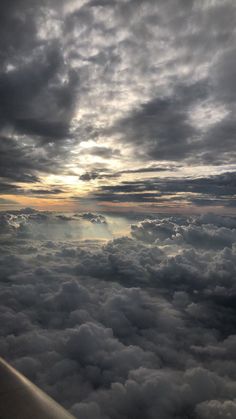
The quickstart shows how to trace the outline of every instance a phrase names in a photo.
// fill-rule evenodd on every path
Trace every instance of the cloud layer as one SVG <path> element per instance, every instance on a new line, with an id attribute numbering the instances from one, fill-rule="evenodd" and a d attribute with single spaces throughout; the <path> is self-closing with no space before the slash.
<path id="1" fill-rule="evenodd" d="M 64 216 L 25 209 L 19 212 L 1 214 L 1 249 L 0 326 L 1 336 L 0 341 L 1 355 L 10 361 L 20 370 L 80 418 L 122 419 L 141 418 L 153 419 L 159 416 L 164 419 L 191 417 L 196 419 L 233 417 L 236 408 L 235 329 L 235 287 L 236 219 L 209 214 L 198 217 L 152 217 L 131 225 L 131 235 L 114 239 L 103 244 L 99 240 L 87 241 L 78 240 L 80 224 L 77 224 L 77 238 L 71 234 L 82 215 Z M 95 214 L 83 214 L 84 222 L 109 228 L 106 219 Z M 53 224 L 57 224 L 57 236 L 53 235 Z"/>

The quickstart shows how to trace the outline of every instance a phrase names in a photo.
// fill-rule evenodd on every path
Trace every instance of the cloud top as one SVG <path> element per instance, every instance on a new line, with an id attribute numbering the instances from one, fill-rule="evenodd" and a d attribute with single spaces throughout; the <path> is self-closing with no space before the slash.
<path id="1" fill-rule="evenodd" d="M 235 218 L 210 215 L 192 217 L 176 216 L 145 219 L 131 226 L 131 237 L 125 236 L 102 243 L 95 240 L 91 242 L 76 240 L 65 236 L 62 228 L 60 237 L 53 238 L 48 227 L 55 222 L 67 228 L 78 216 L 57 218 L 53 213 L 42 214 L 27 208 L 16 214 L 1 214 L 1 279 L 0 296 L 1 306 L 0 339 L 1 355 L 12 362 L 20 370 L 80 418 L 103 419 L 143 417 L 153 419 L 157 415 L 167 419 L 189 417 L 199 418 L 232 416 L 235 408 L 236 389 L 235 382 L 235 288 L 234 279 L 235 273 L 236 230 Z M 91 226 L 96 218 L 102 222 L 96 214 L 84 214 Z M 37 237 L 31 226 L 32 222 L 38 231 Z M 21 230 L 22 223 L 27 232 Z"/>

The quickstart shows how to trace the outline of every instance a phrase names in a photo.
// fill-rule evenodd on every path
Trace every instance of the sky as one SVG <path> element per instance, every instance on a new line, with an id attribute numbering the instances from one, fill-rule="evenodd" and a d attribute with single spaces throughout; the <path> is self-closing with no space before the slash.
<path id="1" fill-rule="evenodd" d="M 79 419 L 235 419 L 236 415 L 236 213 L 236 119 L 236 1 L 231 0 L 2 0 L 0 8 L 0 322 L 0 355 Z"/>
<path id="2" fill-rule="evenodd" d="M 35 2 L 28 0 L 2 0 L 1 5 L 0 30 L 0 130 L 0 210 L 11 210 L 29 207 L 41 210 L 64 211 L 81 211 L 191 214 L 212 212 L 220 214 L 235 214 L 236 145 L 235 98 L 236 57 L 235 50 L 235 35 L 236 3 L 232 0 L 59 0 L 42 0 Z"/>

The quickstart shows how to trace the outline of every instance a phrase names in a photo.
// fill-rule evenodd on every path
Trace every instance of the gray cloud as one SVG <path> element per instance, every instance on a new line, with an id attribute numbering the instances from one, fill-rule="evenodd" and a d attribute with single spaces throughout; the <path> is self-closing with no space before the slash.
<path id="1" fill-rule="evenodd" d="M 179 168 L 178 166 L 168 166 L 164 167 L 158 166 L 146 166 L 148 167 L 143 167 L 130 169 L 126 169 L 115 172 L 109 171 L 105 168 L 101 168 L 95 169 L 96 170 L 90 172 L 86 172 L 79 177 L 80 180 L 84 181 L 88 181 L 96 179 L 117 178 L 124 174 L 129 174 L 148 173 L 152 173 L 169 171 L 173 171 Z"/>
<path id="2" fill-rule="evenodd" d="M 52 160 L 50 160 L 50 156 L 52 156 L 53 150 L 48 147 L 48 153 L 46 154 L 42 152 L 42 148 L 36 149 L 33 143 L 22 146 L 17 139 L 2 137 L 0 140 L 0 176 L 12 181 L 24 183 L 33 183 L 38 181 L 37 172 L 44 171 L 48 172 L 51 171 L 53 166 L 56 168 Z"/>
<path id="3" fill-rule="evenodd" d="M 66 63 L 59 39 L 40 39 L 39 32 L 43 17 L 45 24 L 53 2 L 38 3 L 35 8 L 27 1 L 13 2 L 4 2 L 1 8 L 1 33 L 0 54 L 1 58 L 0 81 L 1 100 L 0 105 L 0 128 L 3 135 L 0 141 L 2 150 L 1 157 L 1 176 L 17 182 L 36 182 L 37 172 L 56 172 L 62 164 L 61 154 L 65 157 L 67 145 L 71 145 L 73 141 L 66 140 L 70 135 L 70 121 L 73 113 L 78 83 L 78 74 Z M 63 142 L 63 144 L 55 145 L 55 141 Z M 7 137 L 3 136 L 6 131 Z"/>
<path id="4" fill-rule="evenodd" d="M 235 219 L 209 214 L 199 217 L 164 216 L 143 221 L 132 226 L 132 237 L 121 237 L 106 243 L 76 241 L 63 235 L 63 224 L 68 232 L 71 223 L 73 231 L 82 218 L 91 220 L 96 214 L 77 215 L 58 219 L 55 214 L 37 212 L 31 208 L 11 213 L 2 213 L 0 219 L 1 239 L 1 275 L 0 302 L 1 336 L 0 341 L 1 355 L 7 358 L 20 370 L 79 417 L 86 418 L 123 418 L 144 417 L 152 419 L 157 415 L 167 419 L 189 417 L 197 418 L 216 417 L 222 418 L 234 412 L 234 401 L 236 396 L 235 377 L 235 288 L 234 284 L 235 268 Z M 27 236 L 21 235 L 19 223 L 29 227 L 34 223 L 38 231 L 29 229 Z M 51 239 L 50 228 L 55 222 L 62 230 L 56 238 Z"/>
<path id="5" fill-rule="evenodd" d="M 133 111 L 131 115 L 120 120 L 114 130 L 116 132 L 121 132 L 125 137 L 125 141 L 132 141 L 137 148 L 136 151 L 145 157 L 157 160 L 178 160 L 186 158 L 193 152 L 197 145 L 194 141 L 198 138 L 199 133 L 189 121 L 188 113 L 188 109 L 194 101 L 198 101 L 201 97 L 206 95 L 206 88 L 204 89 L 202 85 L 198 86 L 194 85 L 187 88 L 185 86 L 177 87 L 176 92 L 170 97 L 154 99 L 141 105 L 140 109 Z"/>
<path id="6" fill-rule="evenodd" d="M 143 77 L 152 77 L 155 70 L 158 75 L 153 83 L 153 93 L 150 98 L 139 102 L 137 106 L 132 108 L 129 113 L 116 122 L 110 130 L 117 138 L 125 143 L 133 144 L 134 152 L 144 159 L 169 160 L 178 160 L 189 159 L 195 162 L 218 164 L 235 160 L 235 150 L 234 135 L 235 127 L 232 115 L 234 114 L 234 56 L 234 31 L 235 5 L 230 1 L 221 4 L 217 2 L 205 5 L 190 1 L 187 8 L 185 2 L 180 1 L 175 4 L 171 1 L 155 3 L 150 2 L 139 2 L 137 9 L 141 7 L 145 18 L 140 22 L 135 14 L 130 25 L 132 29 L 129 42 L 122 44 L 131 55 L 134 66 L 137 66 Z M 194 108 L 209 105 L 213 110 L 221 104 L 226 112 L 219 121 L 213 121 L 208 126 L 208 122 L 202 114 L 203 125 L 199 127 L 194 118 Z M 164 55 L 163 62 L 154 65 L 154 52 Z M 159 35 L 155 45 L 152 44 L 154 29 Z M 149 22 L 148 28 L 145 32 L 145 22 Z M 151 59 L 146 56 L 150 51 Z M 183 66 L 187 71 L 182 73 Z M 125 3 L 123 10 L 127 9 Z M 170 54 L 165 53 L 169 50 Z"/>
<path id="7" fill-rule="evenodd" d="M 98 146 L 94 146 L 86 150 L 86 149 L 81 151 L 80 153 L 81 155 L 86 154 L 97 156 L 104 158 L 119 157 L 120 155 L 120 151 L 116 149 L 111 149 L 107 147 Z"/>
<path id="8" fill-rule="evenodd" d="M 26 192 L 29 193 L 33 195 L 35 194 L 36 195 L 55 195 L 59 194 L 63 192 L 63 190 L 58 188 L 55 188 L 51 189 L 32 189 Z"/>
<path id="9" fill-rule="evenodd" d="M 1 109 L 0 114 L 1 126 L 10 125 L 20 133 L 31 134 L 52 139 L 63 138 L 68 132 L 71 113 L 76 90 L 77 76 L 65 63 L 59 41 L 48 39 L 46 43 L 41 40 L 38 35 L 39 25 L 38 21 L 45 11 L 50 11 L 50 2 L 40 3 L 34 9 L 28 1 L 4 3 L 2 13 L 4 24 L 1 30 L 4 34 L 5 42 L 0 50 L 5 58 L 5 64 L 0 75 Z M 31 56 L 26 54 L 31 52 Z"/>
<path id="10" fill-rule="evenodd" d="M 235 203 L 236 184 L 235 181 L 235 172 L 226 172 L 221 174 L 198 178 L 153 178 L 135 181 L 124 181 L 115 185 L 106 185 L 99 187 L 97 191 L 88 198 L 96 201 L 119 202 L 163 202 L 183 200 L 200 206 L 209 205 L 211 206 L 218 205 L 233 207 Z M 182 193 L 181 197 L 177 195 L 173 198 L 173 195 Z M 85 180 L 92 180 L 87 175 Z M 73 199 L 79 199 L 75 197 Z"/>
<path id="11" fill-rule="evenodd" d="M 191 108 L 194 104 L 198 105 L 201 99 L 203 103 L 207 98 L 207 94 L 208 88 L 196 85 L 188 87 L 178 87 L 172 96 L 155 99 L 141 105 L 140 108 L 133 111 L 127 117 L 123 118 L 112 128 L 112 132 L 117 135 L 122 141 L 132 143 L 140 158 L 160 160 L 172 160 L 176 161 L 189 160 L 196 163 L 201 163 L 222 164 L 235 161 L 235 156 L 234 140 L 235 126 L 232 113 L 224 117 L 221 121 L 214 124 L 207 129 L 201 129 L 195 126 L 190 119 Z M 189 89 L 189 94 L 185 91 Z"/>
<path id="12" fill-rule="evenodd" d="M 85 168 L 83 158 L 87 150 L 81 153 L 80 163 L 73 151 L 78 142 L 92 140 L 96 143 L 87 151 L 91 155 L 109 159 L 118 158 L 124 163 L 127 157 L 141 168 L 143 159 L 149 167 L 155 161 L 175 161 L 199 164 L 222 164 L 233 163 L 235 159 L 234 86 L 234 25 L 236 10 L 233 1 L 207 3 L 179 0 L 175 4 L 172 0 L 156 2 L 152 0 L 124 1 L 57 2 L 50 0 L 37 3 L 34 8 L 28 0 L 3 2 L 1 15 L 0 46 L 1 65 L 0 72 L 0 127 L 2 134 L 1 140 L 4 156 L 0 174 L 5 180 L 13 182 L 36 181 L 41 173 L 60 173 L 67 170 L 68 163 Z M 86 172 L 81 175 L 81 180 L 101 179 L 106 177 L 115 178 L 123 174 L 140 172 L 132 169 L 101 173 L 94 168 L 91 174 L 86 166 Z M 119 148 L 114 145 L 115 141 L 119 141 Z"/>
<path id="13" fill-rule="evenodd" d="M 19 192 L 20 190 L 20 188 L 17 188 L 15 185 L 11 184 L 4 183 L 0 183 L 0 188 L 1 194 L 14 194 Z"/>

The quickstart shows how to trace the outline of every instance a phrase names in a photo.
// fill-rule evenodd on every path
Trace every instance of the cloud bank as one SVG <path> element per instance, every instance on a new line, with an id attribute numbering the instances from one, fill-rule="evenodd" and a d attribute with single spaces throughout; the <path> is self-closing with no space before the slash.
<path id="1" fill-rule="evenodd" d="M 54 214 L 25 209 L 14 213 L 1 213 L 1 230 L 0 345 L 1 355 L 11 362 L 32 380 L 55 398 L 80 419 L 123 419 L 142 418 L 153 419 L 158 416 L 164 419 L 191 418 L 197 419 L 234 417 L 236 407 L 235 326 L 236 223 L 234 218 L 217 216 L 212 214 L 195 217 L 173 216 L 151 217 L 131 225 L 131 234 L 102 243 L 98 240 L 86 241 L 74 236 L 66 236 L 64 231 L 73 231 L 80 215 L 58 217 Z M 104 224 L 106 220 L 95 214 L 84 214 L 84 218 L 91 226 Z M 57 223 L 57 237 L 53 236 L 49 226 Z M 61 223 L 61 236 L 58 230 Z"/>

